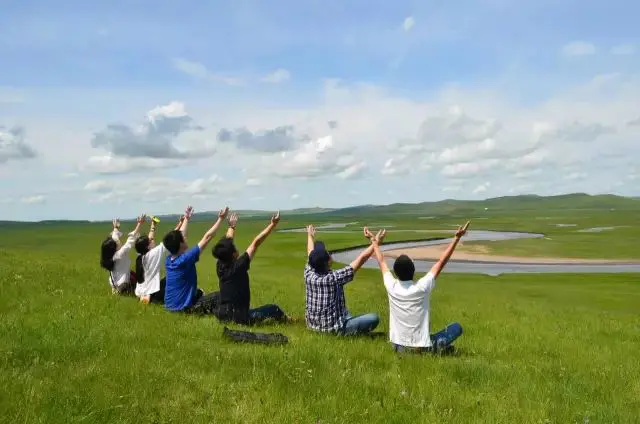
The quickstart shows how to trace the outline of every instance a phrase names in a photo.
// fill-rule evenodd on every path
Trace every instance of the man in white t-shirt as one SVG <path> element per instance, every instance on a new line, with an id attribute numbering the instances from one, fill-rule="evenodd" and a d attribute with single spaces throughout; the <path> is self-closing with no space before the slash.
<path id="1" fill-rule="evenodd" d="M 435 285 L 435 281 L 449 260 L 462 236 L 467 232 L 468 222 L 457 230 L 454 238 L 439 260 L 426 275 L 414 282 L 415 266 L 412 260 L 406 255 L 401 255 L 395 260 L 393 268 L 396 276 L 392 274 L 385 262 L 379 246 L 385 235 L 384 231 L 376 238 L 370 233 L 366 234 L 373 242 L 375 256 L 383 275 L 384 284 L 388 294 L 390 314 L 389 333 L 390 340 L 396 352 L 430 352 L 445 353 L 453 351 L 452 343 L 462 334 L 462 327 L 457 323 L 451 324 L 436 334 L 430 335 L 430 295 Z"/>

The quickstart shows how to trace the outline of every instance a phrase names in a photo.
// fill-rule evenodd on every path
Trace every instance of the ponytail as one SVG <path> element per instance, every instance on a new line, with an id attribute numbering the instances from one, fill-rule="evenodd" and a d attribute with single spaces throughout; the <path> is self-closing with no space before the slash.
<path id="1" fill-rule="evenodd" d="M 140 254 L 138 254 L 136 259 L 135 270 L 136 277 L 139 284 L 143 283 L 145 279 L 144 273 L 143 260 L 144 255 Z"/>
<path id="2" fill-rule="evenodd" d="M 148 236 L 144 235 L 139 237 L 138 237 L 135 243 L 135 248 L 138 254 L 136 261 L 135 271 L 137 278 L 138 283 L 143 283 L 145 279 L 144 275 L 143 258 L 145 254 L 149 251 L 150 240 Z"/>

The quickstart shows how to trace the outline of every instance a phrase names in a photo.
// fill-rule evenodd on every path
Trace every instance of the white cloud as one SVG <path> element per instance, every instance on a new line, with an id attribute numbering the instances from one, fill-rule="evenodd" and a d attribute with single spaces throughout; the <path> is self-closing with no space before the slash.
<path id="1" fill-rule="evenodd" d="M 573 172 L 571 173 L 566 175 L 565 178 L 567 180 L 584 180 L 589 175 L 585 172 Z"/>
<path id="2" fill-rule="evenodd" d="M 568 56 L 585 56 L 592 55 L 596 53 L 596 48 L 593 44 L 583 41 L 574 41 L 563 46 L 562 51 L 563 55 Z"/>
<path id="3" fill-rule="evenodd" d="M 193 78 L 209 82 L 222 83 L 231 86 L 241 86 L 245 85 L 245 81 L 239 77 L 215 73 L 210 72 L 203 64 L 181 58 L 174 58 L 172 61 L 174 68 Z"/>
<path id="4" fill-rule="evenodd" d="M 102 156 L 93 156 L 88 159 L 86 163 L 80 167 L 80 170 L 100 174 L 122 174 L 146 172 L 150 170 L 161 169 L 169 169 L 187 165 L 188 161 L 178 159 L 136 158 L 118 157 L 111 155 L 106 155 Z"/>
<path id="5" fill-rule="evenodd" d="M 636 50 L 635 46 L 631 44 L 621 44 L 611 48 L 611 54 L 616 55 L 631 55 L 635 54 Z"/>
<path id="6" fill-rule="evenodd" d="M 114 189 L 113 184 L 108 182 L 104 180 L 94 180 L 87 183 L 84 187 L 85 191 L 101 193 L 111 192 Z"/>
<path id="7" fill-rule="evenodd" d="M 34 196 L 29 196 L 23 197 L 20 199 L 21 203 L 28 204 L 40 204 L 45 202 L 47 198 L 47 196 L 43 195 L 36 195 Z"/>
<path id="8" fill-rule="evenodd" d="M 262 185 L 262 181 L 260 179 L 256 178 L 250 178 L 248 179 L 247 179 L 245 184 L 248 186 L 258 186 Z"/>
<path id="9" fill-rule="evenodd" d="M 267 83 L 276 84 L 284 82 L 290 80 L 291 76 L 290 72 L 285 69 L 278 69 L 260 79 L 261 81 Z"/>
<path id="10" fill-rule="evenodd" d="M 475 194 L 479 194 L 484 193 L 490 188 L 491 184 L 490 182 L 486 182 L 484 183 L 479 185 L 474 189 L 472 193 Z"/>
<path id="11" fill-rule="evenodd" d="M 415 20 L 413 16 L 409 16 L 405 18 L 402 25 L 403 30 L 406 32 L 410 31 L 414 26 L 415 24 Z"/>
<path id="12" fill-rule="evenodd" d="M 300 197 L 299 194 L 293 194 L 289 197 L 293 200 L 298 199 Z"/>

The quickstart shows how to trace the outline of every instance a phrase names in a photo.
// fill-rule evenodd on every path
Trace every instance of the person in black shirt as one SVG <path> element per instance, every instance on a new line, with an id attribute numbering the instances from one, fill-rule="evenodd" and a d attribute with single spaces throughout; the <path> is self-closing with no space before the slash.
<path id="1" fill-rule="evenodd" d="M 250 287 L 248 270 L 258 248 L 276 227 L 280 219 L 279 211 L 272 217 L 268 226 L 259 234 L 255 238 L 244 253 L 240 255 L 233 241 L 238 218 L 237 214 L 232 214 L 229 218 L 229 225 L 226 235 L 212 248 L 212 254 L 217 260 L 217 272 L 220 288 L 220 303 L 217 313 L 218 318 L 222 321 L 229 321 L 239 324 L 252 325 L 270 318 L 284 323 L 290 319 L 278 305 L 270 304 L 252 309 L 250 307 Z"/>

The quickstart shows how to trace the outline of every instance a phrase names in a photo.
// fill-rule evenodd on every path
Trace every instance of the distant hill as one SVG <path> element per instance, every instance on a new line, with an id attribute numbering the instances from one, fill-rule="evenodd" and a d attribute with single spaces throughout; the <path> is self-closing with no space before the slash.
<path id="1" fill-rule="evenodd" d="M 623 210 L 640 210 L 640 197 L 625 197 L 614 195 L 590 195 L 582 193 L 575 193 L 553 196 L 524 195 L 499 197 L 482 200 L 462 200 L 448 199 L 435 202 L 409 203 L 398 203 L 386 205 L 365 205 L 342 208 L 326 208 L 316 207 L 280 211 L 288 217 L 299 215 L 311 216 L 315 218 L 328 219 L 335 217 L 358 217 L 374 215 L 378 216 L 403 214 L 408 215 L 436 216 L 443 215 L 469 215 L 489 211 L 513 211 L 542 210 L 546 211 L 555 210 L 585 210 L 589 209 L 602 210 L 612 209 Z M 244 219 L 263 218 L 270 216 L 274 211 L 250 210 L 237 210 Z M 194 220 L 201 221 L 209 221 L 216 218 L 218 211 L 209 211 L 201 212 L 197 211 Z M 178 219 L 178 215 L 163 215 L 159 217 L 164 221 L 174 221 Z M 49 224 L 61 224 L 67 222 L 89 222 L 57 220 L 56 221 L 42 221 Z M 6 226 L 20 224 L 12 221 L 0 221 L 0 226 Z"/>

